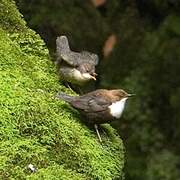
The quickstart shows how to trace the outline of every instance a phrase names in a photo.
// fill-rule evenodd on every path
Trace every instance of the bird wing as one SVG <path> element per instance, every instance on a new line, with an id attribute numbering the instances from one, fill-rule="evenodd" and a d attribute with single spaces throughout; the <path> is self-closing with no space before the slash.
<path id="1" fill-rule="evenodd" d="M 66 52 L 68 51 L 62 51 L 61 54 L 61 58 L 68 64 L 72 66 L 77 67 L 85 63 L 91 64 L 92 66 L 96 66 L 98 64 L 99 60 L 98 56 L 97 55 L 86 51 L 82 51 L 81 53 L 70 51 Z"/>
<path id="2" fill-rule="evenodd" d="M 82 96 L 71 102 L 71 103 L 74 108 L 82 110 L 86 112 L 98 112 L 107 110 L 108 106 L 112 104 L 109 100 L 101 96 L 95 96 L 91 95 L 93 96 Z"/>
<path id="3" fill-rule="evenodd" d="M 80 53 L 72 51 L 70 49 L 68 40 L 66 36 L 59 36 L 61 37 L 57 37 L 56 42 L 56 47 L 57 61 L 64 61 L 69 65 L 74 67 L 78 67 L 79 66 L 83 63 L 87 63 L 91 64 L 95 66 L 97 65 L 99 60 L 97 55 L 89 52 L 85 51 L 80 52 Z"/>
<path id="4" fill-rule="evenodd" d="M 82 58 L 83 60 L 88 62 L 89 63 L 93 64 L 95 67 L 99 62 L 99 58 L 97 54 L 91 53 L 87 51 L 82 51 L 81 54 L 82 54 Z"/>
<path id="5" fill-rule="evenodd" d="M 59 36 L 61 37 L 57 37 L 56 42 L 56 51 L 57 59 L 58 61 L 62 61 L 62 60 L 66 62 L 68 65 L 73 66 L 73 67 L 78 66 L 78 59 L 80 59 L 79 56 L 80 53 L 77 53 L 70 50 L 69 44 L 68 40 L 66 36 Z"/>
<path id="6" fill-rule="evenodd" d="M 69 65 L 75 67 L 79 66 L 80 65 L 82 61 L 81 62 L 81 57 L 80 53 L 72 52 L 74 51 L 71 51 L 67 52 L 63 52 L 61 53 L 61 57 L 63 60 L 64 61 Z"/>
<path id="7" fill-rule="evenodd" d="M 62 56 L 64 54 L 68 54 L 69 51 L 70 53 L 70 49 L 68 40 L 66 36 L 59 36 L 61 37 L 57 37 L 56 42 L 56 61 L 57 63 L 61 63 L 63 59 Z"/>
<path id="8" fill-rule="evenodd" d="M 89 106 L 90 108 L 85 111 L 89 112 L 98 112 L 107 110 L 108 106 L 111 105 L 111 102 L 106 99 L 102 98 L 98 97 L 100 98 L 95 99 L 91 99 L 88 104 L 89 104 Z"/>
<path id="9" fill-rule="evenodd" d="M 57 56 L 62 56 L 60 55 L 64 52 L 66 52 L 70 51 L 69 43 L 67 37 L 65 36 L 59 36 L 61 37 L 57 37 L 56 42 L 56 52 Z"/>

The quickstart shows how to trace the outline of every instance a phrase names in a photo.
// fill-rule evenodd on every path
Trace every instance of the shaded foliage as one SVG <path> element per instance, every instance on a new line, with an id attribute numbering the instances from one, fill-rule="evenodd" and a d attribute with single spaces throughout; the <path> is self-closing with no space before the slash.
<path id="1" fill-rule="evenodd" d="M 23 1 L 19 0 L 18 5 L 22 11 L 26 20 L 27 20 L 29 26 L 35 29 L 45 40 L 51 49 L 55 49 L 55 40 L 57 36 L 64 34 L 67 36 L 71 44 L 70 48 L 71 46 L 75 50 L 88 50 L 94 52 L 100 51 L 104 40 L 108 32 L 108 28 L 104 22 L 99 12 L 95 10 L 92 4 L 88 0 L 84 3 L 80 0 L 64 1 L 66 0 L 54 1 L 49 0 L 45 1 L 41 0 L 40 1 L 30 0 L 32 1 L 27 0 Z M 99 37 L 97 40 L 97 36 Z M 96 32 L 96 34 L 93 33 Z"/>

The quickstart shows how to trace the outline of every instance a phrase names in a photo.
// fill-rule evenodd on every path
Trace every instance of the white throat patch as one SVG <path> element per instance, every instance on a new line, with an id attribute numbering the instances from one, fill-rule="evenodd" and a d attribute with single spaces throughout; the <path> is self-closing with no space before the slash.
<path id="1" fill-rule="evenodd" d="M 122 99 L 121 100 L 114 103 L 111 103 L 113 104 L 109 106 L 110 112 L 112 116 L 116 118 L 120 118 L 124 109 L 126 101 L 128 98 L 127 97 Z"/>

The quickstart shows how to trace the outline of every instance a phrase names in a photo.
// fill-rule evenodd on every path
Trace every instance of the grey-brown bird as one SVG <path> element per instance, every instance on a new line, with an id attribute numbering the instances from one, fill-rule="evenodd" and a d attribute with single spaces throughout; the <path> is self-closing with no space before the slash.
<path id="1" fill-rule="evenodd" d="M 108 123 L 115 120 L 120 118 L 123 112 L 125 105 L 126 101 L 129 97 L 133 95 L 134 94 L 129 94 L 123 90 L 122 89 L 110 90 L 103 89 L 99 89 L 88 93 L 81 96 L 70 96 L 66 94 L 60 92 L 57 96 L 58 98 L 63 100 L 67 102 L 74 108 L 78 110 L 85 118 L 83 118 L 86 123 L 94 125 L 98 136 L 100 141 L 102 141 L 98 131 L 97 125 L 99 124 Z"/>
<path id="2" fill-rule="evenodd" d="M 66 36 L 61 36 L 56 38 L 56 48 L 57 46 L 56 52 L 57 56 L 56 63 L 58 66 L 59 74 L 63 81 L 74 84 L 82 86 L 83 85 L 87 82 L 91 80 L 96 80 L 95 66 L 97 65 L 99 60 L 97 55 L 96 54 L 85 51 L 80 52 L 80 53 L 72 51 L 70 49 L 68 40 Z"/>

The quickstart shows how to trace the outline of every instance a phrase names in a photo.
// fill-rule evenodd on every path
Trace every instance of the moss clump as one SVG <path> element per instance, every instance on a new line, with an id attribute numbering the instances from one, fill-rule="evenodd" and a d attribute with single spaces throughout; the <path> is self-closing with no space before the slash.
<path id="1" fill-rule="evenodd" d="M 25 21 L 22 19 L 21 18 L 22 16 L 18 11 L 13 0 L 8 0 L 10 1 L 4 0 L 0 0 L 0 26 L 2 26 L 4 28 L 11 30 L 12 32 L 15 31 L 24 30 L 25 26 Z"/>
<path id="2" fill-rule="evenodd" d="M 0 0 L 0 93 L 0 137 L 1 141 L 0 146 L 0 178 L 3 179 L 64 179 L 120 179 L 124 177 L 122 171 L 124 159 L 123 145 L 121 140 L 113 129 L 108 125 L 103 125 L 106 132 L 103 136 L 104 143 L 101 145 L 98 141 L 94 130 L 89 129 L 79 121 L 79 116 L 77 112 L 69 109 L 69 106 L 63 102 L 55 99 L 54 97 L 57 91 L 68 91 L 58 82 L 53 65 L 50 60 L 48 51 L 40 37 L 26 27 L 24 22 L 19 14 L 13 1 L 9 0 Z M 31 173 L 27 168 L 28 164 L 32 164 L 38 168 L 37 173 Z"/>

